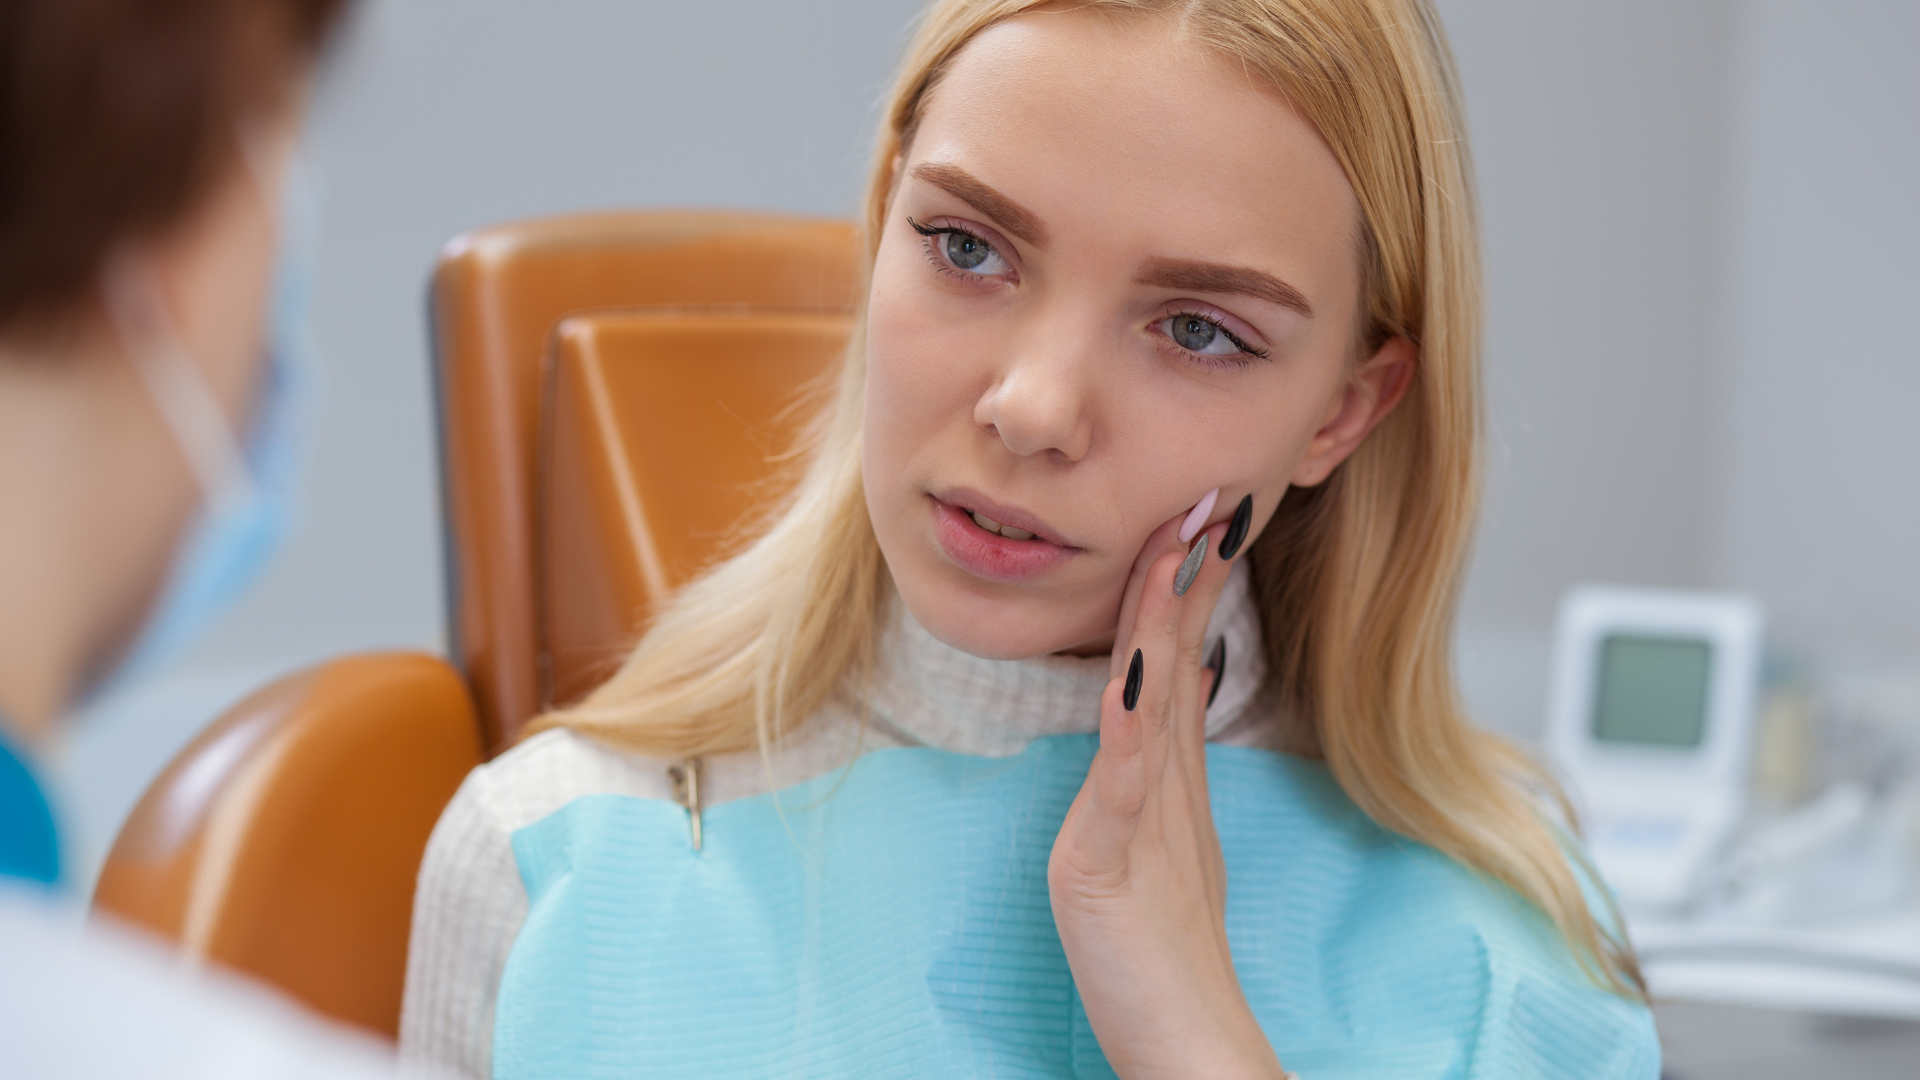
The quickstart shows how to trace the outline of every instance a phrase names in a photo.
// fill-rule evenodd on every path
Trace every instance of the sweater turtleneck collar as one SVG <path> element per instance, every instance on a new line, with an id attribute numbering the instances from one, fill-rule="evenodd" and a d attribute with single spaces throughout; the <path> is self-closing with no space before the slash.
<path id="1" fill-rule="evenodd" d="M 888 635 L 883 640 L 870 703 L 870 723 L 907 743 L 980 756 L 1007 756 L 1021 752 L 1032 739 L 1052 735 L 1094 733 L 1099 728 L 1100 699 L 1110 678 L 1110 658 L 1051 655 L 1017 661 L 983 660 L 940 642 L 911 616 L 894 594 Z M 1208 710 L 1207 731 L 1211 739 L 1239 721 L 1257 697 L 1265 671 L 1258 616 L 1251 596 L 1247 564 L 1242 560 L 1231 573 L 1210 620 L 1205 647 L 1210 652 L 1216 640 L 1226 637 L 1227 670 L 1216 699 Z"/>

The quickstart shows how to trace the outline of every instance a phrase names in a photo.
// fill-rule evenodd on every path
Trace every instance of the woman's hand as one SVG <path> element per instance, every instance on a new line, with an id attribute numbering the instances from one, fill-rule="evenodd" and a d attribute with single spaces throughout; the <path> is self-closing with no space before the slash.
<path id="1" fill-rule="evenodd" d="M 1221 548 L 1229 531 L 1244 539 L 1249 502 L 1229 522 L 1216 523 L 1192 542 L 1207 548 L 1184 596 L 1174 590 L 1190 550 L 1177 541 L 1178 517 L 1154 533 L 1137 563 L 1123 603 L 1114 654 L 1116 675 L 1103 696 L 1099 752 L 1055 842 L 1048 870 L 1052 907 L 1073 975 L 1096 1036 L 1110 1064 L 1124 1078 L 1279 1077 L 1285 1074 L 1242 994 L 1232 963 L 1225 927 L 1226 872 L 1209 805 L 1205 760 L 1205 708 L 1218 673 L 1206 667 L 1206 627 L 1231 565 Z M 1239 543 L 1227 541 L 1225 554 L 1237 556 Z"/>

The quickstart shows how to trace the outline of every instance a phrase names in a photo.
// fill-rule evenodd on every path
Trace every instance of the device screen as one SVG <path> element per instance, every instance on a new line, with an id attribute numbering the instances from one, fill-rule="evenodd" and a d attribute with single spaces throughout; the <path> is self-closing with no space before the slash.
<path id="1" fill-rule="evenodd" d="M 1675 747 L 1697 747 L 1701 742 L 1704 731 L 1712 651 L 1709 641 L 1693 638 L 1611 635 L 1603 639 L 1593 726 L 1595 737 L 1601 741 L 1652 744 Z"/>

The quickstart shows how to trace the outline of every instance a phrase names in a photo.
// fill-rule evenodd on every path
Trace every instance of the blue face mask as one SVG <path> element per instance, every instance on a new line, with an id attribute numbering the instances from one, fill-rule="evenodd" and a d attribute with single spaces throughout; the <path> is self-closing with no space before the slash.
<path id="1" fill-rule="evenodd" d="M 158 285 L 137 266 L 121 265 L 109 270 L 106 291 L 113 319 L 143 379 L 195 471 L 204 500 L 180 541 L 164 591 L 135 642 L 89 697 L 103 696 L 176 659 L 252 586 L 294 528 L 300 463 L 299 438 L 316 379 L 305 322 L 311 279 L 311 252 L 316 238 L 314 201 L 296 166 L 290 173 L 283 197 L 279 262 L 275 271 L 267 336 L 268 366 L 247 433 L 239 437 L 201 371 L 190 359 L 159 300 Z"/>

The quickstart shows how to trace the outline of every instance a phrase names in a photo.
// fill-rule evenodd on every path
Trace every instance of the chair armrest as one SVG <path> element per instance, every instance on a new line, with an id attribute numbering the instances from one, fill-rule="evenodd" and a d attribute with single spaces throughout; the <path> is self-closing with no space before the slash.
<path id="1" fill-rule="evenodd" d="M 121 830 L 102 871 L 93 907 L 175 941 L 186 952 L 268 981 L 320 1012 L 391 1037 L 397 1034 L 415 879 L 432 826 L 464 777 L 482 759 L 478 720 L 465 683 L 446 662 L 423 654 L 395 652 L 346 657 L 280 679 L 234 706 L 181 752 L 146 792 Z"/>

